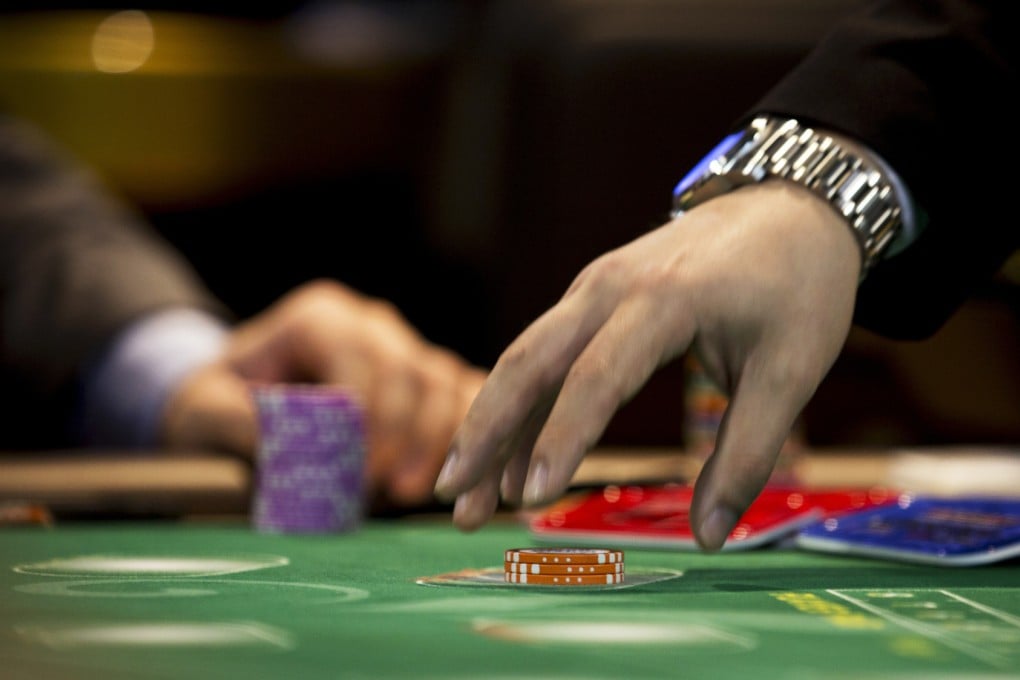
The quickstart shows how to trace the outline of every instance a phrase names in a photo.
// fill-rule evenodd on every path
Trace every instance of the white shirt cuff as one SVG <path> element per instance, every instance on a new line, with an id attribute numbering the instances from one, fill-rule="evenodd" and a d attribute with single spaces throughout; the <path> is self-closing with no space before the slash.
<path id="1" fill-rule="evenodd" d="M 188 308 L 173 308 L 152 313 L 131 324 L 117 336 L 95 365 L 85 374 L 78 411 L 78 430 L 83 444 L 93 446 L 153 447 L 158 445 L 159 422 L 166 401 L 180 382 L 194 371 L 216 360 L 222 355 L 228 332 L 226 324 L 208 313 Z"/>

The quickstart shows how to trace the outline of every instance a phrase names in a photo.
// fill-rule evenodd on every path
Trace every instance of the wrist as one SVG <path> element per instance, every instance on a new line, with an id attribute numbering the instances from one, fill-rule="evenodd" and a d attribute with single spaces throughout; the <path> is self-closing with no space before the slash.
<path id="1" fill-rule="evenodd" d="M 712 198 L 744 186 L 776 179 L 800 186 L 824 200 L 856 238 L 860 254 L 862 279 L 870 267 L 883 256 L 902 227 L 902 210 L 900 197 L 890 180 L 886 166 L 869 154 L 861 154 L 860 148 L 834 136 L 800 124 L 797 120 L 763 115 L 755 118 L 747 127 L 727 137 L 684 177 L 674 191 L 674 216 L 679 215 Z"/>

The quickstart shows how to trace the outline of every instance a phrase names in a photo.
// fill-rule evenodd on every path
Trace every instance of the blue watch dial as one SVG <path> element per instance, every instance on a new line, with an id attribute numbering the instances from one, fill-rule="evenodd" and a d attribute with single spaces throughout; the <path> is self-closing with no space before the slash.
<path id="1" fill-rule="evenodd" d="M 742 130 L 727 136 L 720 142 L 692 168 L 688 172 L 679 182 L 673 191 L 674 199 L 688 189 L 700 178 L 705 175 L 711 163 L 729 152 L 745 134 Z"/>

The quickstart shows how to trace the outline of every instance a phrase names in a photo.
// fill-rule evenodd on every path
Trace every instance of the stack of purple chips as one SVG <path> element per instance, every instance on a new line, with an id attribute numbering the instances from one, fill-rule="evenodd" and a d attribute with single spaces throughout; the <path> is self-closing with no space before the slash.
<path id="1" fill-rule="evenodd" d="M 260 428 L 252 509 L 252 524 L 258 531 L 280 533 L 333 533 L 354 531 L 360 526 L 363 515 L 363 474 L 366 445 L 362 407 L 350 391 L 342 388 L 322 386 L 277 384 L 253 386 L 252 390 L 257 410 Z"/>

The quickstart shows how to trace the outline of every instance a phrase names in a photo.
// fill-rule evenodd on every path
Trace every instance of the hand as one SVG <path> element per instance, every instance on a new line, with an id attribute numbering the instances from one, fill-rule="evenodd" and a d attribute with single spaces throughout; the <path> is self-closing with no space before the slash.
<path id="1" fill-rule="evenodd" d="M 693 347 L 713 378 L 731 397 L 715 450 L 698 479 L 691 511 L 692 527 L 703 549 L 718 550 L 737 520 L 762 489 L 790 427 L 842 348 L 850 326 L 861 260 L 855 237 L 845 223 L 822 199 L 801 188 L 781 182 L 765 182 L 718 197 L 625 246 L 600 257 L 583 270 L 560 301 L 523 332 L 501 356 L 458 430 L 436 487 L 437 497 L 455 501 L 454 523 L 467 531 L 479 527 L 492 515 L 501 495 L 507 503 L 544 504 L 562 494 L 585 453 L 597 443 L 611 417 L 659 368 Z"/>
<path id="2" fill-rule="evenodd" d="M 317 281 L 294 290 L 263 313 L 235 329 L 223 360 L 196 373 L 183 383 L 168 403 L 163 422 L 164 441 L 170 445 L 211 446 L 251 456 L 258 440 L 254 409 L 247 387 L 247 381 L 328 383 L 349 386 L 362 396 L 366 405 L 368 449 L 367 477 L 371 494 L 403 507 L 430 501 L 436 476 L 452 435 L 484 379 L 484 373 L 448 351 L 425 341 L 390 304 L 360 295 L 336 282 Z"/>

